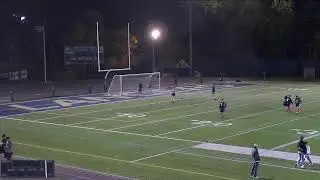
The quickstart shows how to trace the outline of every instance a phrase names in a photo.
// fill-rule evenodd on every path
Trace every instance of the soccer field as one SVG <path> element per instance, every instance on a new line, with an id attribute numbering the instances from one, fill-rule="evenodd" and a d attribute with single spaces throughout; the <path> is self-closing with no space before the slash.
<path id="1" fill-rule="evenodd" d="M 24 157 L 40 159 L 53 159 L 59 163 L 138 179 L 155 180 L 193 180 L 197 179 L 206 180 L 242 180 L 249 179 L 249 174 L 251 163 L 250 149 L 254 143 L 259 145 L 262 158 L 262 163 L 259 170 L 259 176 L 265 179 L 284 180 L 317 180 L 320 176 L 317 165 L 303 169 L 294 168 L 296 156 L 296 143 L 301 134 L 307 137 L 313 153 L 315 161 L 319 163 L 320 149 L 320 93 L 318 85 L 303 83 L 292 84 L 274 83 L 217 90 L 217 97 L 225 99 L 228 104 L 228 108 L 224 119 L 220 118 L 217 108 L 218 101 L 213 101 L 210 91 L 199 91 L 186 94 L 177 94 L 177 99 L 174 103 L 170 102 L 170 97 L 158 97 L 114 103 L 110 103 L 51 111 L 35 112 L 22 115 L 10 116 L 0 118 L 1 130 L 10 135 L 14 141 L 16 155 Z M 303 113 L 285 112 L 282 104 L 284 95 L 290 92 L 301 96 L 303 103 Z"/>

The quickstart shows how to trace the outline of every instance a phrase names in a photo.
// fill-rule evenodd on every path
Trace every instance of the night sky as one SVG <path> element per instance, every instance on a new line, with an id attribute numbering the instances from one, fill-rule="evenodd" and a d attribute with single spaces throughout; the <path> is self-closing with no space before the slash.
<path id="1" fill-rule="evenodd" d="M 0 37 L 2 41 L 0 44 L 0 48 L 2 55 L 0 62 L 10 59 L 11 65 L 14 59 L 20 59 L 20 61 L 27 61 L 27 56 L 30 59 L 38 59 L 39 66 L 41 66 L 41 58 L 41 37 L 33 32 L 32 28 L 43 23 L 46 28 L 46 33 L 48 49 L 48 59 L 49 63 L 63 65 L 63 49 L 64 45 L 63 38 L 71 32 L 75 22 L 82 18 L 84 13 L 91 10 L 99 12 L 105 28 L 110 29 L 118 29 L 125 26 L 126 22 L 133 22 L 136 24 L 147 24 L 151 21 L 159 21 L 165 24 L 168 29 L 168 36 L 165 41 L 179 42 L 175 45 L 182 47 L 182 53 L 174 54 L 174 58 L 182 56 L 188 58 L 188 14 L 186 8 L 179 6 L 179 0 L 65 0 L 0 0 Z M 264 44 L 265 40 L 260 38 L 253 39 L 247 34 L 241 34 L 241 30 L 232 27 L 228 19 L 223 21 L 214 18 L 206 15 L 202 8 L 195 8 L 193 17 L 194 55 L 198 63 L 203 65 L 210 62 L 214 56 L 214 61 L 219 61 L 227 59 L 235 63 L 242 55 L 244 59 L 249 59 L 256 55 L 258 58 L 281 59 L 293 59 L 297 60 L 314 58 L 313 54 L 316 50 L 316 41 L 313 35 L 320 31 L 319 18 L 320 6 L 317 0 L 295 0 L 296 5 L 293 23 L 288 31 L 288 39 L 284 45 L 279 45 L 279 53 L 273 41 Z M 12 15 L 15 14 L 27 16 L 26 26 L 22 26 L 15 24 L 17 22 Z M 20 54 L 12 52 L 12 49 L 19 49 L 18 46 L 21 46 L 19 51 L 26 51 Z M 29 43 L 32 46 L 38 46 L 40 47 L 29 50 L 25 50 Z M 164 49 L 160 56 L 165 56 Z M 272 47 L 276 50 L 268 51 Z M 171 44 L 167 44 L 166 47 L 171 47 Z M 165 57 L 161 59 L 169 59 Z"/>

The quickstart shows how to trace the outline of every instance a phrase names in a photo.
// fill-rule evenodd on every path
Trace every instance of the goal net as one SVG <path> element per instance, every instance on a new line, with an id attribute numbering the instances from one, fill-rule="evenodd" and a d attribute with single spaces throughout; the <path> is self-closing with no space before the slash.
<path id="1" fill-rule="evenodd" d="M 153 92 L 157 90 L 160 90 L 160 72 L 155 72 L 153 73 L 147 73 L 135 74 L 117 75 L 113 76 L 113 78 L 110 84 L 108 91 L 109 94 L 116 95 L 127 95 L 132 93 L 133 94 L 137 94 L 140 82 L 142 85 L 142 93 L 148 93 Z"/>

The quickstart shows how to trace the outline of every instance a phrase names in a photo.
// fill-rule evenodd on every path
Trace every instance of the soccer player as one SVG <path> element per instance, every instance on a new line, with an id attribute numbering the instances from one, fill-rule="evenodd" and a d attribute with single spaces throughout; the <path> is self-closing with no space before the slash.
<path id="1" fill-rule="evenodd" d="M 252 150 L 252 161 L 251 174 L 251 178 L 257 178 L 257 173 L 259 165 L 259 164 L 261 160 L 259 153 L 258 146 L 257 144 L 254 144 L 254 146 Z"/>
<path id="2" fill-rule="evenodd" d="M 4 149 L 6 144 L 6 136 L 7 135 L 3 134 L 1 139 L 0 150 L 0 154 L 4 153 Z"/>
<path id="3" fill-rule="evenodd" d="M 6 144 L 4 149 L 5 151 L 5 160 L 6 158 L 9 162 L 12 158 L 13 153 L 12 146 L 12 142 L 10 138 L 11 137 L 6 137 Z"/>
<path id="4" fill-rule="evenodd" d="M 225 99 L 221 99 L 221 102 L 219 104 L 219 109 L 221 116 L 221 118 L 224 118 L 224 114 L 225 110 L 227 107 L 227 105 L 225 101 L 223 100 Z"/>
<path id="5" fill-rule="evenodd" d="M 176 89 L 174 85 L 171 95 L 171 101 L 174 102 L 175 100 L 176 93 Z"/>
<path id="6" fill-rule="evenodd" d="M 305 137 L 301 136 L 299 141 L 297 147 L 299 158 L 297 161 L 296 165 L 294 166 L 297 167 L 304 168 L 305 157 L 307 152 L 306 141 L 305 143 L 304 138 Z"/>
<path id="7" fill-rule="evenodd" d="M 212 95 L 214 95 L 216 91 L 215 84 L 213 84 L 212 89 Z"/>
<path id="8" fill-rule="evenodd" d="M 307 153 L 306 154 L 306 158 L 309 162 L 309 165 L 312 166 L 313 164 L 310 157 L 311 155 L 311 148 L 309 144 L 308 146 L 308 142 L 304 143 L 306 144 Z"/>
<path id="9" fill-rule="evenodd" d="M 301 105 L 302 101 L 300 97 L 298 96 L 295 97 L 296 112 L 297 113 L 301 112 Z"/>
<path id="10" fill-rule="evenodd" d="M 293 103 L 293 102 L 290 95 L 286 95 L 284 98 L 284 103 L 282 104 L 286 107 L 286 111 L 288 112 L 292 111 L 290 109 L 290 105 L 294 104 Z"/>
<path id="11" fill-rule="evenodd" d="M 143 86 L 142 83 L 140 83 L 138 89 L 138 95 L 142 96 L 140 95 L 142 95 L 142 90 Z"/>

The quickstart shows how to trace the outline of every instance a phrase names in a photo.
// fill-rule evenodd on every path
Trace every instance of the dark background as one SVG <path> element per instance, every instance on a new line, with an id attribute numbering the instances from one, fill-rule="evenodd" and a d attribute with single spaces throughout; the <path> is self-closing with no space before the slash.
<path id="1" fill-rule="evenodd" d="M 150 71 L 152 55 L 152 46 L 146 34 L 149 24 L 159 24 L 165 31 L 165 36 L 157 43 L 156 52 L 158 69 L 164 71 L 169 68 L 174 68 L 177 61 L 181 58 L 189 62 L 188 9 L 184 1 L 170 0 L 90 0 L 0 0 L 0 74 L 22 68 L 28 69 L 30 79 L 43 80 L 43 61 L 42 34 L 36 31 L 35 26 L 44 25 L 46 30 L 48 70 L 48 79 L 53 80 L 62 80 L 70 77 L 70 71 L 83 74 L 72 76 L 76 79 L 84 79 L 94 77 L 87 75 L 97 70 L 95 66 L 89 67 L 81 65 L 70 68 L 64 66 L 64 45 L 95 45 L 95 22 L 99 20 L 101 27 L 101 44 L 105 46 L 105 56 L 108 66 L 125 66 L 127 62 L 124 53 L 126 46 L 126 22 L 132 22 L 132 34 L 136 35 L 139 42 L 133 54 L 133 64 L 135 72 L 143 72 Z M 272 76 L 300 76 L 304 67 L 320 68 L 320 2 L 316 0 L 295 0 L 290 12 L 272 7 L 272 0 L 227 0 L 223 7 L 216 9 L 200 1 L 193 3 L 193 59 L 194 69 L 211 76 L 221 72 L 226 73 L 230 76 L 259 76 L 263 71 Z M 12 15 L 26 16 L 26 20 L 22 22 Z M 117 59 L 112 64 L 110 59 Z"/>

